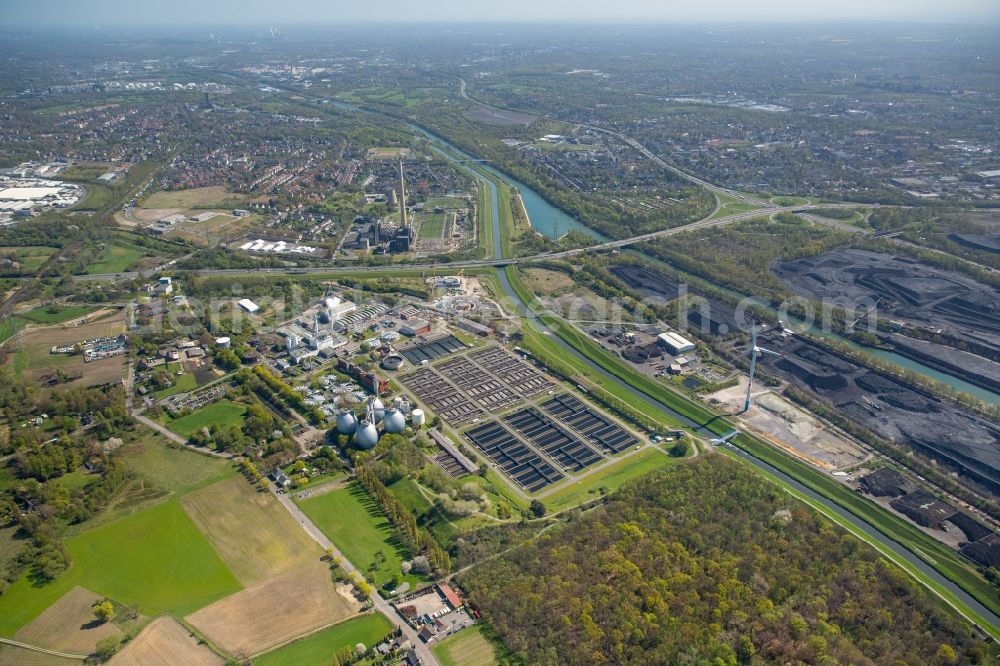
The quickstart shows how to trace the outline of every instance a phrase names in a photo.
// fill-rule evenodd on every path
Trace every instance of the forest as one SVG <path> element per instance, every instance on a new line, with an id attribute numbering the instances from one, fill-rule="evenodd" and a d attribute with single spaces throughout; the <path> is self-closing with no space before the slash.
<path id="1" fill-rule="evenodd" d="M 905 664 L 996 663 L 986 647 L 903 572 L 882 559 L 874 550 L 839 529 L 742 465 L 715 454 L 664 468 L 624 487 L 600 507 L 522 547 L 473 568 L 458 579 L 495 634 L 505 644 L 514 663 L 555 665 L 596 664 Z"/>

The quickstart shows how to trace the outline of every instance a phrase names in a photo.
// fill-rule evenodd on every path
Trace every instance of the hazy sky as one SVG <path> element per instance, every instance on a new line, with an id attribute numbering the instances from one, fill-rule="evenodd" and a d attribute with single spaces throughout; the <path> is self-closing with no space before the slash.
<path id="1" fill-rule="evenodd" d="M 172 24 L 323 23 L 440 21 L 559 21 L 570 22 L 612 20 L 622 21 L 759 20 L 866 19 L 979 21 L 1000 22 L 1000 0 L 696 0 L 500 0 L 286 0 L 42 0 L 0 0 L 0 28 L 11 23 L 42 23 L 83 25 L 122 23 Z"/>

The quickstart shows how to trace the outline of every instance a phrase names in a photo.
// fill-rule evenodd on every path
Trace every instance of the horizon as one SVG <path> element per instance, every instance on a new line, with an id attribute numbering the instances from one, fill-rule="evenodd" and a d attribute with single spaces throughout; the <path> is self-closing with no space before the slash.
<path id="1" fill-rule="evenodd" d="M 508 24 L 582 25 L 597 24 L 628 25 L 641 23 L 669 25 L 734 23 L 817 24 L 836 22 L 896 22 L 903 23 L 1000 24 L 1000 4 L 989 0 L 958 0 L 944 4 L 933 0 L 884 0 L 875 4 L 861 0 L 824 0 L 801 4 L 792 0 L 757 0 L 749 4 L 730 0 L 705 0 L 696 7 L 644 0 L 622 0 L 612 8 L 592 0 L 558 0 L 542 4 L 521 0 L 509 0 L 503 8 L 470 6 L 453 0 L 438 0 L 413 6 L 398 0 L 377 0 L 362 7 L 335 8 L 315 0 L 288 0 L 277 10 L 273 4 L 261 0 L 198 2 L 194 0 L 177 0 L 168 8 L 131 4 L 122 0 L 100 0 L 95 3 L 76 3 L 65 0 L 51 0 L 43 15 L 32 6 L 12 4 L 0 7 L 0 21 L 7 27 L 76 27 L 90 29 L 101 26 L 191 28 L 229 26 L 242 28 L 265 24 L 293 26 L 382 25 L 449 25 Z"/>

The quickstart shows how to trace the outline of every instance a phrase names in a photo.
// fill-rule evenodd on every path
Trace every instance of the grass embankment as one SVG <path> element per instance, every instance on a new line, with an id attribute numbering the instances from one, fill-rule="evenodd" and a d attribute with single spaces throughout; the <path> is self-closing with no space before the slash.
<path id="1" fill-rule="evenodd" d="M 392 624 L 380 613 L 371 613 L 340 623 L 254 659 L 254 666 L 328 666 L 333 654 L 344 647 L 354 648 L 357 643 L 363 643 L 368 649 L 392 631 Z"/>
<path id="2" fill-rule="evenodd" d="M 0 343 L 1 343 L 14 336 L 27 324 L 27 320 L 18 316 L 9 316 L 0 320 Z"/>
<path id="3" fill-rule="evenodd" d="M 875 527 L 886 536 L 904 545 L 916 555 L 962 588 L 994 613 L 1000 613 L 1000 601 L 994 588 L 976 572 L 975 568 L 956 552 L 922 532 L 915 526 L 899 518 L 855 493 L 848 487 L 757 439 L 741 432 L 733 444 L 772 466 Z M 539 319 L 565 342 L 593 361 L 600 367 L 645 395 L 658 401 L 716 434 L 721 434 L 734 426 L 723 416 L 624 365 L 575 328 L 549 315 L 540 315 Z M 900 565 L 923 583 L 960 606 L 959 602 L 915 567 L 900 562 Z M 517 276 L 515 267 L 507 267 L 507 276 L 519 297 L 527 303 L 534 302 Z M 538 334 L 532 340 L 533 345 L 549 345 L 552 353 L 551 343 Z M 990 626 L 982 619 L 981 626 Z"/>
<path id="4" fill-rule="evenodd" d="M 34 322 L 46 324 L 54 324 L 63 323 L 86 315 L 98 309 L 96 306 L 80 305 L 75 306 L 45 306 L 34 309 L 21 315 L 21 316 Z"/>
<path id="5" fill-rule="evenodd" d="M 116 273 L 125 271 L 129 266 L 145 256 L 149 250 L 137 246 L 117 241 L 107 244 L 96 259 L 85 267 L 85 274 L 97 274 Z"/>
<path id="6" fill-rule="evenodd" d="M 551 513 L 575 506 L 604 494 L 613 492 L 629 481 L 652 471 L 674 460 L 663 451 L 652 448 L 647 449 L 617 461 L 590 475 L 542 498 L 542 502 Z"/>

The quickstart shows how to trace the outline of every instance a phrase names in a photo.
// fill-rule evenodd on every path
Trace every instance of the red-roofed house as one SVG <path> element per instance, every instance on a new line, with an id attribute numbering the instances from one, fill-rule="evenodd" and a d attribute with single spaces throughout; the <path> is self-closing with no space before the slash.
<path id="1" fill-rule="evenodd" d="M 453 610 L 456 610 L 464 605 L 464 603 L 454 590 L 448 585 L 439 583 L 438 588 L 446 600 Z"/>

